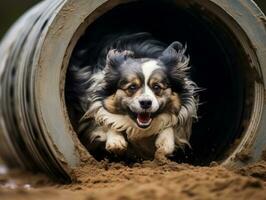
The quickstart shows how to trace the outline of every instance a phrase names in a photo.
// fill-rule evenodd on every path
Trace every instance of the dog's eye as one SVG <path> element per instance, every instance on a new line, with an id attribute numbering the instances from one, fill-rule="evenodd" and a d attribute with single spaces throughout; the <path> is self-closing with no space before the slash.
<path id="1" fill-rule="evenodd" d="M 136 91 L 138 88 L 139 87 L 135 84 L 133 84 L 128 87 L 129 92 L 133 92 L 132 93 Z"/>
<path id="2" fill-rule="evenodd" d="M 159 93 L 161 90 L 162 89 L 160 85 L 156 84 L 152 87 L 152 88 L 155 93 Z"/>

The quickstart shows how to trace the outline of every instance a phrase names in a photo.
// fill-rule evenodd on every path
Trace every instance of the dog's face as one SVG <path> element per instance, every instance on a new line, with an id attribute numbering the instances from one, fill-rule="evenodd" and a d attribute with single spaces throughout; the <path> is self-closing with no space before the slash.
<path id="1" fill-rule="evenodd" d="M 157 59 L 139 58 L 134 58 L 134 55 L 130 52 L 126 51 L 122 52 L 118 52 L 114 50 L 108 52 L 107 60 L 107 64 L 105 78 L 106 85 L 104 93 L 107 94 L 103 101 L 103 105 L 109 112 L 117 114 L 129 115 L 132 120 L 136 123 L 139 128 L 148 128 L 151 124 L 153 119 L 162 113 L 171 113 L 178 114 L 182 101 L 179 94 L 182 93 L 182 87 L 184 83 L 184 72 L 178 72 L 178 54 L 170 55 L 174 52 L 164 52 L 163 56 Z M 169 55 L 174 56 L 175 58 L 175 62 L 170 58 Z"/>

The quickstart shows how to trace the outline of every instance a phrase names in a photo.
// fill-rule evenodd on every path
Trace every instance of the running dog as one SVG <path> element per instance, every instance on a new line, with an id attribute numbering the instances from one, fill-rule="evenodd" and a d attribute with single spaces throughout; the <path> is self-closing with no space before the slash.
<path id="1" fill-rule="evenodd" d="M 169 156 L 178 148 L 182 148 L 189 143 L 193 119 L 197 117 L 197 85 L 190 79 L 190 71 L 189 58 L 186 54 L 186 47 L 178 42 L 173 42 L 169 46 L 155 39 L 148 33 L 136 33 L 109 37 L 96 47 L 94 51 L 94 62 L 88 66 L 78 66 L 78 64 L 70 63 L 69 70 L 70 81 L 68 90 L 77 108 L 82 114 L 78 127 L 78 132 L 84 138 L 83 143 L 91 151 L 96 151 L 102 147 L 108 152 L 119 155 L 127 151 L 129 147 L 145 159 L 154 157 L 155 152 L 159 152 L 164 156 Z M 148 138 L 153 138 L 152 142 L 147 142 Z"/>

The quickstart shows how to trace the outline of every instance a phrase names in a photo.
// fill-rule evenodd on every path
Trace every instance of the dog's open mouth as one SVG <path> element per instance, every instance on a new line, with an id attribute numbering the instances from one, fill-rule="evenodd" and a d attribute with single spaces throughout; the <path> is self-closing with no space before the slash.
<path id="1" fill-rule="evenodd" d="M 143 128 L 147 128 L 151 123 L 152 122 L 151 113 L 146 112 L 144 113 L 138 113 L 137 116 L 137 123 L 139 127 Z"/>

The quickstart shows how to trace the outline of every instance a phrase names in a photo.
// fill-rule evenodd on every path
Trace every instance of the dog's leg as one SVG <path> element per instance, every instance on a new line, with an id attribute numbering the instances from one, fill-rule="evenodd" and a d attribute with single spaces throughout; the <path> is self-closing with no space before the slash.
<path id="1" fill-rule="evenodd" d="M 102 127 L 96 127 L 90 134 L 90 143 L 97 142 L 105 142 L 107 138 L 106 134 L 103 129 Z"/>
<path id="2" fill-rule="evenodd" d="M 155 142 L 156 150 L 157 148 L 155 155 L 155 159 L 162 160 L 162 161 L 166 159 L 166 156 L 171 154 L 174 152 L 175 148 L 174 131 L 172 127 L 170 127 L 161 132 L 158 136 Z"/>
<path id="3" fill-rule="evenodd" d="M 124 137 L 121 133 L 116 132 L 112 130 L 108 130 L 107 132 L 107 136 L 106 145 L 105 147 L 107 151 L 112 152 L 118 154 L 120 154 L 125 151 L 127 147 L 127 143 Z"/>

